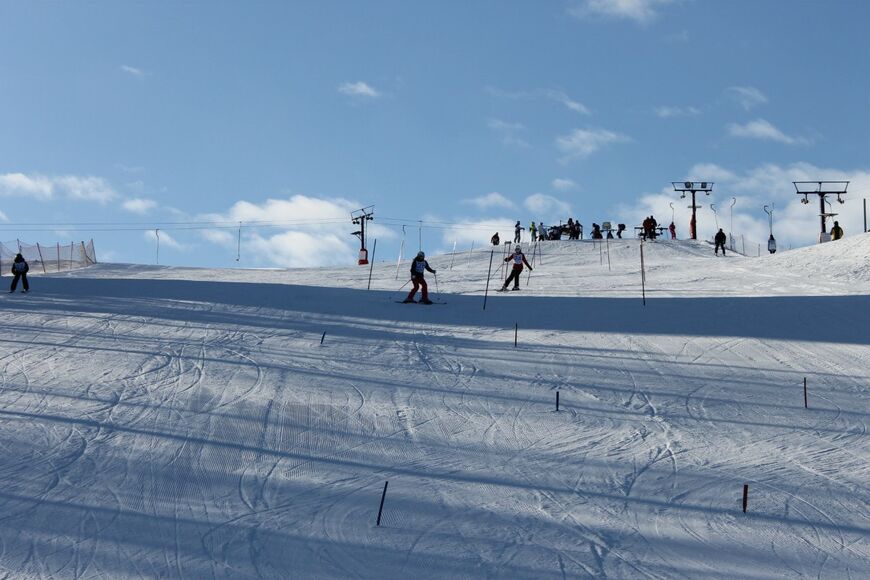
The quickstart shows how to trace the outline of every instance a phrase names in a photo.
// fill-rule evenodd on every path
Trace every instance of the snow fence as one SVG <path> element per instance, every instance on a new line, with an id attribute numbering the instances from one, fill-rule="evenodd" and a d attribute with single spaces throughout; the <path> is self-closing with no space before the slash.
<path id="1" fill-rule="evenodd" d="M 40 243 L 30 244 L 18 241 L 0 243 L 0 274 L 9 272 L 16 253 L 21 253 L 29 264 L 31 272 L 40 272 L 48 273 L 81 268 L 96 264 L 96 257 L 93 240 L 77 242 L 45 244 Z"/>

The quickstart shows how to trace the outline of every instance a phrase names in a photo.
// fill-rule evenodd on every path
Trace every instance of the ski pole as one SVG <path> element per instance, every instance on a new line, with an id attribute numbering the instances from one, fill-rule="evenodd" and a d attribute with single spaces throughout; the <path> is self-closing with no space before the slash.
<path id="1" fill-rule="evenodd" d="M 436 290 L 436 293 L 440 300 L 440 292 L 438 288 L 437 276 L 437 272 L 433 274 L 434 278 Z"/>
<path id="2" fill-rule="evenodd" d="M 401 286 L 396 292 L 400 292 L 411 282 L 410 278 L 406 283 Z"/>

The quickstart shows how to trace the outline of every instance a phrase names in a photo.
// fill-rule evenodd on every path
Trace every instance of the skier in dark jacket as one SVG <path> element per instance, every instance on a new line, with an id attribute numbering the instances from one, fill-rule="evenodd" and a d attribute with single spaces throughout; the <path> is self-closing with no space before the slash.
<path id="1" fill-rule="evenodd" d="M 14 276 L 9 293 L 13 293 L 16 289 L 19 279 L 21 279 L 23 284 L 23 292 L 29 292 L 29 285 L 26 274 L 29 270 L 29 266 L 23 257 L 22 254 L 18 253 L 15 258 L 12 267 L 12 272 Z"/>
<path id="2" fill-rule="evenodd" d="M 727 237 L 722 228 L 721 227 L 714 237 L 715 247 L 715 254 L 718 255 L 718 251 L 721 246 L 724 257 L 726 254 L 725 249 L 725 245 Z"/>
<path id="3" fill-rule="evenodd" d="M 493 246 L 497 246 L 500 244 L 500 240 L 498 232 L 496 232 L 491 238 L 491 242 Z"/>
<path id="4" fill-rule="evenodd" d="M 428 296 L 428 289 L 427 284 L 424 278 L 424 274 L 427 270 L 433 274 L 437 271 L 431 268 L 425 258 L 424 252 L 420 251 L 412 262 L 410 267 L 411 279 L 413 283 L 413 287 L 404 301 L 406 303 L 417 302 L 413 299 L 419 287 L 422 288 L 422 298 L 420 302 L 423 304 L 432 304 Z"/>
<path id="5" fill-rule="evenodd" d="M 517 245 L 513 254 L 504 259 L 505 262 L 513 261 L 513 267 L 511 273 L 505 281 L 500 291 L 505 291 L 512 280 L 514 283 L 513 291 L 517 291 L 520 289 L 519 282 L 520 275 L 523 270 L 523 264 L 529 268 L 531 272 L 533 269 L 526 259 L 526 258 L 521 249 L 521 245 Z"/>
<path id="6" fill-rule="evenodd" d="M 515 233 L 514 242 L 516 243 L 520 243 L 521 241 L 521 231 L 525 229 L 521 226 L 521 222 L 518 220 L 515 225 Z"/>
<path id="7" fill-rule="evenodd" d="M 838 221 L 835 221 L 830 233 L 831 233 L 831 240 L 833 241 L 838 240 L 843 238 L 844 234 L 843 230 L 840 225 Z"/>

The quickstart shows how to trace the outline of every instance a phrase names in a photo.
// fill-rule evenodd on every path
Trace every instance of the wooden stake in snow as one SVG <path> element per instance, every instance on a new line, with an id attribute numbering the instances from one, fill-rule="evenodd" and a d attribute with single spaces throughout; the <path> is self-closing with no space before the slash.
<path id="1" fill-rule="evenodd" d="M 640 249 L 641 272 L 642 290 L 642 294 L 643 304 L 645 307 L 645 273 L 644 262 L 643 247 L 644 243 L 641 240 Z"/>
<path id="2" fill-rule="evenodd" d="M 805 408 L 808 408 L 807 386 L 807 379 L 805 376 L 803 381 L 804 393 L 804 400 Z"/>
<path id="3" fill-rule="evenodd" d="M 491 252 L 491 256 L 489 266 L 487 279 L 485 291 L 485 295 L 483 305 L 483 309 L 485 311 L 488 294 L 488 290 L 491 274 L 491 268 L 494 255 L 494 248 Z"/>
<path id="4" fill-rule="evenodd" d="M 748 491 L 749 487 L 748 484 L 744 484 L 743 488 L 743 492 L 742 505 L 743 513 L 747 513 L 748 499 Z"/>
<path id="5" fill-rule="evenodd" d="M 383 491 L 377 518 L 376 526 L 380 526 L 380 525 L 384 503 L 388 485 L 388 481 L 385 481 L 385 485 Z"/>

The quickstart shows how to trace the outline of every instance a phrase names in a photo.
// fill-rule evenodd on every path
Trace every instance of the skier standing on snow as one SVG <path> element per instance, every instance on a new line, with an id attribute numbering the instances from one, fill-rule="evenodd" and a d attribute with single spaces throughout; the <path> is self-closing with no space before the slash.
<path id="1" fill-rule="evenodd" d="M 498 232 L 497 232 L 491 237 L 491 242 L 493 246 L 497 246 L 500 244 L 500 240 Z"/>
<path id="2" fill-rule="evenodd" d="M 725 243 L 728 238 L 721 227 L 714 237 L 715 247 L 715 254 L 718 255 L 718 251 L 721 246 L 724 257 L 726 255 L 725 248 Z"/>
<path id="3" fill-rule="evenodd" d="M 520 221 L 518 220 L 515 225 L 515 235 L 514 242 L 516 243 L 520 243 L 521 241 L 521 231 L 525 229 L 520 225 Z"/>
<path id="4" fill-rule="evenodd" d="M 834 225 L 831 229 L 831 240 L 838 240 L 844 237 L 844 231 L 839 225 L 838 221 L 834 221 Z"/>
<path id="5" fill-rule="evenodd" d="M 513 261 L 513 267 L 511 273 L 505 281 L 500 291 L 505 291 L 513 279 L 514 285 L 513 290 L 517 292 L 520 288 L 519 286 L 520 276 L 523 270 L 523 264 L 528 267 L 531 272 L 533 269 L 522 252 L 520 245 L 516 245 L 514 254 L 505 258 L 505 262 Z"/>
<path id="6" fill-rule="evenodd" d="M 424 274 L 427 270 L 433 274 L 437 271 L 431 268 L 425 258 L 424 252 L 420 251 L 412 262 L 410 267 L 411 279 L 413 283 L 413 287 L 404 301 L 406 303 L 417 302 L 413 299 L 419 287 L 422 288 L 422 298 L 420 302 L 423 304 L 432 304 L 428 297 L 428 289 L 427 284 L 424 278 Z"/>
<path id="7" fill-rule="evenodd" d="M 11 285 L 10 293 L 15 292 L 19 279 L 21 279 L 23 284 L 23 292 L 29 292 L 29 285 L 26 274 L 29 270 L 29 266 L 23 257 L 21 253 L 18 253 L 14 259 L 12 267 L 12 272 L 14 276 Z"/>
<path id="8" fill-rule="evenodd" d="M 530 236 L 532 242 L 537 241 L 537 229 L 534 221 L 532 221 L 529 228 Z"/>
<path id="9" fill-rule="evenodd" d="M 674 222 L 672 221 L 669 226 L 669 230 L 671 237 L 672 241 L 676 239 L 676 227 Z"/>

